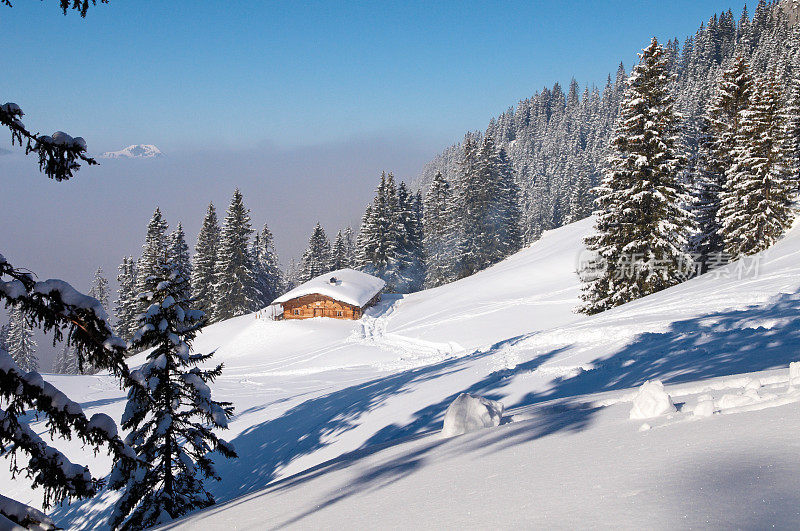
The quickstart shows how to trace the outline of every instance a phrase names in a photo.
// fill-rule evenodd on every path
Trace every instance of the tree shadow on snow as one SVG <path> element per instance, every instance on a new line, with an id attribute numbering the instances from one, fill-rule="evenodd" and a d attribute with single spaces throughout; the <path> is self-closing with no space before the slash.
<path id="1" fill-rule="evenodd" d="M 800 294 L 781 294 L 765 305 L 757 305 L 741 310 L 730 310 L 674 322 L 666 332 L 641 334 L 628 345 L 608 357 L 599 359 L 595 364 L 595 368 L 572 377 L 557 378 L 548 393 L 529 393 L 515 407 L 528 405 L 547 400 L 636 387 L 651 379 L 659 379 L 666 384 L 675 384 L 743 373 L 786 367 L 790 361 L 800 359 Z"/>
<path id="2" fill-rule="evenodd" d="M 571 377 L 557 377 L 546 392 L 528 394 L 510 408 L 530 406 L 532 421 L 507 426 L 475 440 L 475 451 L 491 451 L 492 445 L 517 445 L 558 432 L 583 430 L 591 423 L 598 409 L 582 400 L 581 395 L 630 388 L 655 378 L 671 384 L 786 366 L 800 348 L 800 294 L 780 295 L 770 303 L 741 310 L 722 312 L 676 322 L 665 332 L 641 334 L 628 345 L 595 363 L 596 368 Z M 446 408 L 462 391 L 502 400 L 502 390 L 519 375 L 528 374 L 571 347 L 555 349 L 510 369 L 494 372 L 469 386 L 415 412 L 411 421 L 403 424 L 390 424 L 377 431 L 357 450 L 276 482 L 276 473 L 294 460 L 324 448 L 346 433 L 358 427 L 361 415 L 380 406 L 389 398 L 413 391 L 414 386 L 465 370 L 475 361 L 522 342 L 529 336 L 522 336 L 497 344 L 485 351 L 372 380 L 308 400 L 291 408 L 279 417 L 248 428 L 233 440 L 239 458 L 232 460 L 217 459 L 217 467 L 223 481 L 207 485 L 218 501 L 232 500 L 212 512 L 237 505 L 251 497 L 235 498 L 269 487 L 266 493 L 297 486 L 351 464 L 390 445 L 440 428 Z M 331 494 L 321 502 L 321 507 L 334 504 L 360 490 L 380 488 L 409 475 L 423 463 L 425 454 L 445 441 L 431 438 L 410 455 L 406 454 L 362 473 L 346 488 Z"/>

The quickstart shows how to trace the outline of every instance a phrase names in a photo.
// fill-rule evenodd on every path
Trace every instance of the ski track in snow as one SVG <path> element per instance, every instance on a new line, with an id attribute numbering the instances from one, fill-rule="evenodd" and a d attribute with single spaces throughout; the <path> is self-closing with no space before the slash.
<path id="1" fill-rule="evenodd" d="M 442 343 L 427 341 L 387 331 L 391 318 L 404 302 L 404 296 L 391 295 L 386 297 L 375 306 L 367 310 L 361 320 L 360 327 L 356 329 L 347 340 L 352 343 L 360 343 L 393 352 L 399 355 L 396 360 L 383 362 L 376 366 L 383 370 L 399 370 L 410 369 L 442 361 L 467 354 L 467 351 L 456 342 Z"/>

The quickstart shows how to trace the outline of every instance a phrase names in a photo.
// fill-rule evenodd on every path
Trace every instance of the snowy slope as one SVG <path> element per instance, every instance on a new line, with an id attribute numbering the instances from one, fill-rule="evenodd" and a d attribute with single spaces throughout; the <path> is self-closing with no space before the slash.
<path id="1" fill-rule="evenodd" d="M 241 500 L 255 515 L 268 511 L 273 524 L 285 523 L 324 498 L 327 489 L 356 476 L 345 497 L 367 503 L 420 504 L 420 519 L 433 509 L 413 496 L 398 497 L 396 486 L 401 478 L 423 476 L 419 483 L 406 484 L 407 491 L 449 486 L 463 502 L 480 495 L 487 476 L 470 475 L 474 469 L 497 475 L 497 482 L 512 486 L 522 477 L 512 471 L 545 466 L 554 482 L 553 467 L 570 457 L 557 454 L 563 445 L 575 445 L 574 463 L 589 459 L 579 450 L 598 444 L 597 463 L 641 446 L 639 424 L 627 419 L 627 408 L 617 403 L 632 396 L 631 388 L 657 376 L 671 386 L 716 377 L 783 367 L 797 355 L 800 272 L 800 230 L 795 229 L 760 261 L 758 274 L 735 275 L 735 266 L 591 318 L 572 313 L 580 290 L 574 267 L 592 220 L 586 220 L 546 233 L 540 241 L 495 267 L 450 285 L 404 297 L 388 297 L 359 323 L 324 319 L 275 323 L 251 314 L 208 327 L 194 344 L 197 351 L 216 350 L 215 361 L 224 361 L 226 370 L 214 387 L 215 397 L 235 403 L 237 412 L 227 436 L 236 446 L 240 459 L 218 465 L 223 481 L 209 487 L 222 504 L 238 496 L 257 493 L 234 502 L 238 514 Z M 447 405 L 464 390 L 502 401 L 517 422 L 445 444 L 425 433 L 439 428 Z M 121 393 L 109 377 L 61 377 L 50 379 L 90 412 L 103 411 L 119 418 L 124 404 Z M 62 524 L 90 527 L 101 521 L 104 505 L 95 500 L 55 511 Z M 506 524 L 544 520 L 512 520 L 519 511 L 501 511 L 492 494 L 479 496 L 495 508 L 477 513 L 489 518 L 503 512 Z M 18 479 L 9 494 L 26 502 L 35 498 Z M 473 465 L 477 458 L 498 454 L 494 472 Z M 446 511 L 430 517 L 443 525 L 465 523 Z M 415 516 L 396 512 L 384 522 L 391 527 L 406 523 Z M 448 479 L 444 470 L 426 465 L 441 462 L 463 474 Z M 514 492 L 533 496 L 562 491 L 551 488 Z M 705 437 L 714 437 L 716 416 L 696 424 L 711 427 Z M 91 465 L 96 474 L 108 469 L 109 463 L 100 458 Z M 348 503 L 335 503 L 338 518 L 348 518 Z M 374 448 L 411 438 L 408 442 L 375 454 Z M 600 464 L 583 475 L 608 478 Z M 751 429 L 736 425 L 733 437 L 745 436 Z M 566 484 L 588 487 L 567 473 Z M 569 506 L 550 499 L 552 512 Z M 631 463 L 633 476 L 648 467 Z M 80 456 L 80 450 L 67 448 L 66 454 Z M 314 519 L 295 521 L 304 527 Z"/>
<path id="2" fill-rule="evenodd" d="M 154 145 L 149 145 L 142 144 L 138 145 L 132 145 L 118 151 L 105 152 L 100 156 L 103 158 L 112 159 L 153 158 L 163 157 L 163 153 Z"/>
<path id="3" fill-rule="evenodd" d="M 800 445 L 795 434 L 800 427 L 800 392 L 786 393 L 785 374 L 776 376 L 759 393 L 767 398 L 751 407 L 727 408 L 708 418 L 695 418 L 691 411 L 700 394 L 734 397 L 743 383 L 730 378 L 707 382 L 717 391 L 695 389 L 679 396 L 681 411 L 670 418 L 652 420 L 650 429 L 641 430 L 642 423 L 628 420 L 629 403 L 622 402 L 600 407 L 597 402 L 559 401 L 528 407 L 500 427 L 445 440 L 436 433 L 386 448 L 368 449 L 277 482 L 268 488 L 186 518 L 166 528 L 224 530 L 235 524 L 236 529 L 335 529 L 409 528 L 456 529 L 488 528 L 499 529 L 586 529 L 797 528 L 800 467 L 796 457 Z"/>
<path id="4" fill-rule="evenodd" d="M 617 309 L 504 341 L 478 353 L 404 373 L 402 388 L 381 402 L 381 409 L 365 414 L 353 431 L 363 431 L 376 416 L 394 421 L 369 438 L 361 451 L 277 483 L 267 489 L 189 519 L 187 525 L 213 528 L 234 515 L 241 528 L 293 524 L 299 527 L 374 526 L 403 527 L 424 521 L 426 526 L 529 525 L 567 527 L 625 527 L 760 526 L 796 527 L 800 519 L 796 499 L 800 468 L 793 460 L 799 445 L 794 434 L 800 425 L 799 392 L 787 389 L 788 361 L 800 358 L 800 231 L 796 228 L 759 260 L 733 266 Z M 461 391 L 484 394 L 510 407 L 512 424 L 449 442 L 433 434 L 376 452 L 373 445 L 438 428 L 446 405 Z M 680 410 L 671 418 L 653 420 L 653 430 L 639 431 L 642 422 L 627 419 L 634 388 L 650 378 L 664 379 Z M 711 400 L 717 413 L 706 419 L 691 413 L 700 400 Z M 751 378 L 725 376 L 761 370 Z M 373 385 L 393 382 L 397 377 L 388 377 Z"/>

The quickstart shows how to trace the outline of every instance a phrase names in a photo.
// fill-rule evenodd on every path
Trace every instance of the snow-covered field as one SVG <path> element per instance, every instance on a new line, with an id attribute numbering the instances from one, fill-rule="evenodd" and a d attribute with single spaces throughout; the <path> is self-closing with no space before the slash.
<path id="1" fill-rule="evenodd" d="M 586 220 L 546 233 L 541 240 L 495 267 L 450 285 L 404 297 L 388 296 L 361 321 L 315 320 L 275 322 L 248 315 L 208 327 L 195 343 L 197 352 L 217 351 L 213 361 L 224 361 L 226 370 L 214 387 L 215 398 L 235 402 L 236 415 L 227 434 L 241 458 L 217 464 L 223 481 L 210 485 L 219 506 L 180 523 L 193 527 L 264 528 L 291 524 L 303 527 L 385 527 L 530 525 L 564 527 L 767 527 L 797 527 L 800 466 L 797 462 L 800 393 L 788 388 L 788 362 L 800 358 L 800 229 L 796 229 L 746 270 L 735 265 L 594 317 L 573 314 L 581 289 L 574 269 L 592 220 Z M 446 440 L 437 435 L 447 406 L 463 391 L 504 403 L 504 425 Z M 46 377 L 91 413 L 104 411 L 119 419 L 125 399 L 114 381 L 106 376 Z M 636 387 L 650 379 L 662 379 L 678 411 L 653 420 L 630 420 L 629 414 Z M 115 494 L 54 511 L 64 526 L 96 527 Z M 25 502 L 37 500 L 24 481 L 7 482 L 5 468 L 0 470 L 3 493 Z M 111 464 L 101 457 L 90 465 L 97 475 L 106 472 Z M 80 450 L 62 444 L 66 453 L 83 463 Z"/>

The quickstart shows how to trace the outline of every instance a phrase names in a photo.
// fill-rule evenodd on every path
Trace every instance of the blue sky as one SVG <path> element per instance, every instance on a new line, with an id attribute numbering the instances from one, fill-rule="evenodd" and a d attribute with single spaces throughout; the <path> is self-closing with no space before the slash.
<path id="1" fill-rule="evenodd" d="M 732 8 L 738 19 L 743 3 L 723 0 L 464 2 L 450 1 L 402 2 L 132 1 L 119 0 L 91 9 L 85 20 L 74 14 L 62 16 L 54 0 L 16 0 L 13 8 L 0 7 L 0 44 L 6 74 L 0 80 L 0 96 L 23 105 L 29 114 L 28 123 L 38 129 L 62 128 L 87 137 L 91 150 L 118 149 L 132 143 L 155 143 L 166 152 L 211 146 L 252 147 L 266 141 L 285 147 L 333 142 L 355 138 L 394 135 L 402 142 L 415 141 L 437 150 L 461 136 L 466 130 L 484 128 L 490 117 L 555 80 L 566 84 L 573 75 L 582 83 L 601 83 L 621 59 L 628 66 L 651 36 L 683 38 L 715 12 Z"/>

